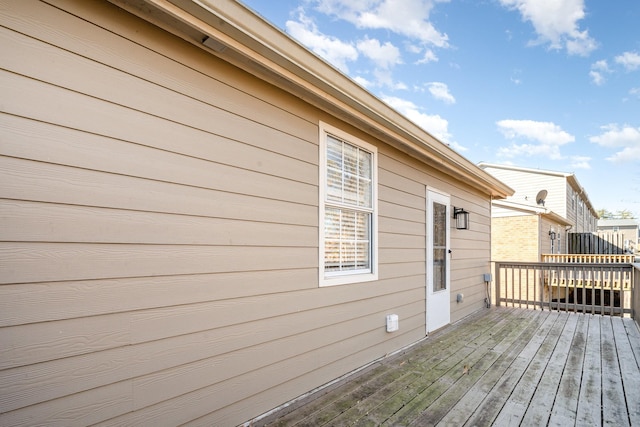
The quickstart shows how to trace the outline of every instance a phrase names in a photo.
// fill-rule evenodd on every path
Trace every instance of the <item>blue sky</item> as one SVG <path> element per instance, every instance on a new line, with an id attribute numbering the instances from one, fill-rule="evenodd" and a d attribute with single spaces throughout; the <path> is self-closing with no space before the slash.
<path id="1" fill-rule="evenodd" d="M 245 4 L 435 136 L 475 163 L 480 161 L 575 173 L 595 208 L 615 212 L 626 208 L 640 218 L 640 0 L 242 0 Z"/>

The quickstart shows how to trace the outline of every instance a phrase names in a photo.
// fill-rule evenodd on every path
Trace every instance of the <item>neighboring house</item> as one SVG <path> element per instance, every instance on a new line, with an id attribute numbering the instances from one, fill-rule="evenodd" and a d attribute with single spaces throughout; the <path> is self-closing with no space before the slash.
<path id="1" fill-rule="evenodd" d="M 566 253 L 566 229 L 571 225 L 567 220 L 542 206 L 533 206 L 515 203 L 504 200 L 494 200 L 492 211 L 492 260 L 499 261 L 541 262 L 540 254 L 551 254 Z"/>
<path id="2" fill-rule="evenodd" d="M 567 173 L 486 163 L 480 163 L 478 166 L 513 188 L 516 192 L 505 200 L 494 200 L 492 214 L 492 260 L 497 261 L 526 261 L 537 262 L 541 260 L 541 255 L 549 253 L 567 253 L 567 233 L 585 233 L 595 231 L 598 216 L 590 201 L 586 192 L 581 186 L 573 173 Z"/>
<path id="3" fill-rule="evenodd" d="M 234 425 L 247 421 L 420 340 L 429 332 L 484 308 L 484 274 L 490 271 L 491 201 L 510 195 L 513 190 L 437 140 L 236 1 L 149 0 L 105 1 L 92 0 L 8 1 L 2 7 L 2 108 L 0 132 L 2 251 L 0 267 L 0 425 L 181 425 Z M 469 229 L 454 228 L 453 207 L 469 212 Z M 394 316 L 398 315 L 399 329 L 389 333 Z"/>
<path id="4" fill-rule="evenodd" d="M 640 241 L 640 230 L 639 232 L 640 225 L 636 219 L 599 219 L 597 225 L 597 229 L 599 233 L 614 234 L 619 234 L 623 243 L 623 250 L 627 253 L 634 253 L 638 252 Z"/>

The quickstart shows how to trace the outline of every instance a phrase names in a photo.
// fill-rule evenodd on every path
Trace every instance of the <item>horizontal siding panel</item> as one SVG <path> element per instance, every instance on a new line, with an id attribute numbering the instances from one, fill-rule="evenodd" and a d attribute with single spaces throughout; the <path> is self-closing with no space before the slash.
<path id="1" fill-rule="evenodd" d="M 330 333 L 314 330 L 305 333 L 314 337 L 298 341 L 297 337 L 268 342 L 260 353 L 263 357 L 244 360 L 241 356 L 253 354 L 251 349 L 236 350 L 230 353 L 223 349 L 219 350 L 221 354 L 216 360 L 195 361 L 193 366 L 189 365 L 177 368 L 181 375 L 173 375 L 163 369 L 163 363 L 174 364 L 186 357 L 193 359 L 201 358 L 208 347 L 192 342 L 192 349 L 196 348 L 197 354 L 187 348 L 167 346 L 166 343 L 154 342 L 146 346 L 128 346 L 16 368 L 0 371 L 0 383 L 6 384 L 5 393 L 0 398 L 0 411 L 4 412 L 52 399 L 146 374 L 151 377 L 134 380 L 134 391 L 137 385 L 143 388 L 142 396 L 135 392 L 134 399 L 138 408 L 141 401 L 146 407 L 148 397 L 147 392 L 153 395 L 154 387 L 147 389 L 145 384 L 169 381 L 176 382 L 168 390 L 158 391 L 154 394 L 166 392 L 174 393 L 183 386 L 193 389 L 194 382 L 203 381 L 202 387 L 219 381 L 215 375 L 229 375 L 233 366 L 239 371 L 232 375 L 239 375 L 248 368 L 251 359 L 267 364 L 271 363 L 267 355 L 274 355 L 273 363 L 281 359 L 284 349 L 290 349 L 295 353 L 291 356 L 304 353 L 302 349 L 305 344 L 315 347 L 323 339 L 327 339 L 331 342 L 341 340 L 341 333 L 350 336 L 354 331 L 372 324 L 372 319 L 365 316 L 325 327 Z M 410 302 L 416 300 L 415 295 L 396 293 L 393 298 L 400 304 L 404 301 Z M 375 317 L 380 319 L 378 325 L 369 326 L 372 330 L 384 328 L 384 316 L 380 311 Z M 206 375 L 191 377 L 190 374 L 202 373 L 198 366 L 210 373 Z M 210 335 L 214 348 L 218 348 L 215 337 Z M 296 345 L 280 345 L 288 341 L 295 341 Z M 156 351 L 149 351 L 150 347 L 155 347 Z M 184 382 L 185 378 L 192 378 L 188 382 Z M 351 323 L 356 326 L 348 328 Z M 158 372 L 153 375 L 150 371 Z"/>
<path id="2" fill-rule="evenodd" d="M 379 180 L 380 184 L 405 192 L 418 197 L 424 196 L 425 192 L 425 184 L 411 180 L 396 173 L 380 168 L 378 172 Z"/>
<path id="3" fill-rule="evenodd" d="M 180 165 L 185 162 L 216 167 L 223 165 L 308 184 L 318 185 L 318 170 L 315 164 L 298 160 L 285 155 L 264 150 L 218 136 L 157 119 L 135 118 L 111 122 L 115 128 L 128 128 L 131 138 L 123 139 L 91 133 L 91 129 L 79 130 L 3 113 L 0 122 L 0 136 L 3 141 L 2 154 L 17 157 L 136 176 L 159 175 L 157 169 L 161 168 L 173 173 L 180 172 Z M 67 110 L 72 117 L 82 117 L 81 110 L 89 107 L 78 105 L 79 98 Z M 16 103 L 23 101 L 5 102 L 5 110 L 10 113 Z M 59 102 L 69 93 L 63 92 L 54 99 Z M 126 110 L 113 115 L 131 116 Z M 317 147 L 313 146 L 313 155 L 317 158 L 318 152 Z M 281 147 L 286 154 L 287 145 L 284 141 Z M 263 139 L 264 135 L 255 135 L 253 139 Z M 141 136 L 151 134 L 147 141 Z M 40 117 L 46 119 L 44 112 Z"/>
<path id="4" fill-rule="evenodd" d="M 425 165 L 413 158 L 383 148 L 380 162 L 382 168 L 397 176 L 401 177 L 398 182 L 404 182 L 409 183 L 414 182 L 423 185 L 422 192 L 420 192 L 420 187 L 410 186 L 416 190 L 410 192 L 419 196 L 424 196 L 425 186 L 429 186 L 453 195 L 459 193 L 460 187 L 464 185 L 460 181 L 455 181 L 449 176 L 443 174 L 436 169 Z M 402 190 L 402 185 L 394 187 Z"/>
<path id="5" fill-rule="evenodd" d="M 478 259 L 484 260 L 485 262 L 489 261 L 484 253 L 486 251 L 482 249 L 476 249 L 465 247 L 459 247 L 452 249 L 452 258 L 456 261 L 466 261 Z"/>
<path id="6" fill-rule="evenodd" d="M 382 199 L 379 199 L 379 208 L 380 216 L 405 220 L 424 224 L 426 215 L 424 209 L 416 209 L 393 203 L 390 203 Z"/>
<path id="7" fill-rule="evenodd" d="M 8 326 L 73 318 L 95 316 L 106 314 L 190 304 L 260 295 L 275 294 L 308 288 L 317 289 L 317 267 L 305 269 L 279 270 L 158 277 L 151 277 L 44 283 L 32 283 L 0 286 L 0 326 Z"/>
<path id="8" fill-rule="evenodd" d="M 130 243 L 200 245 L 317 247 L 318 231 L 317 227 L 280 224 L 182 215 L 120 210 L 0 199 L 0 216 L 3 222 L 0 240 L 5 241 L 57 242 L 86 243 Z"/>
<path id="9" fill-rule="evenodd" d="M 44 45 L 31 39 L 24 48 L 37 49 L 35 62 L 22 62 L 12 65 L 25 73 L 33 73 L 37 76 L 44 71 L 38 62 L 38 58 L 51 56 L 57 67 L 46 67 L 42 79 L 55 79 L 56 84 L 107 99 L 116 96 L 132 98 L 126 85 L 114 83 L 113 77 L 109 79 L 74 79 L 78 74 L 78 66 L 90 67 L 85 71 L 87 76 L 100 75 L 96 70 L 106 68 L 95 63 L 108 64 L 123 72 L 120 76 L 144 76 L 144 80 L 137 80 L 133 94 L 146 90 L 144 84 L 151 81 L 161 88 L 165 87 L 177 93 L 183 93 L 190 99 L 188 107 L 180 113 L 186 114 L 200 103 L 214 103 L 240 117 L 251 111 L 250 122 L 243 118 L 240 126 L 211 121 L 202 120 L 203 126 L 214 126 L 218 130 L 224 129 L 228 137 L 239 140 L 246 140 L 242 135 L 257 121 L 269 124 L 264 130 L 266 136 L 272 132 L 277 134 L 282 122 L 288 123 L 287 130 L 313 143 L 317 142 L 317 125 L 301 119 L 290 112 L 301 110 L 305 104 L 296 101 L 297 108 L 286 109 L 274 107 L 272 103 L 259 100 L 252 93 L 264 91 L 264 85 L 251 78 L 242 79 L 242 87 L 251 81 L 257 91 L 242 91 L 210 77 L 226 72 L 226 76 L 236 74 L 240 71 L 218 61 L 218 67 L 209 67 L 203 70 L 193 69 L 193 53 L 207 59 L 199 64 L 212 64 L 212 57 L 204 52 L 179 42 L 181 51 L 188 50 L 184 54 L 184 60 L 190 62 L 187 66 L 142 46 L 149 41 L 148 37 L 141 44 L 133 44 L 124 38 L 91 23 L 79 20 L 74 16 L 47 5 L 26 3 L 10 8 L 20 15 L 4 16 L 3 22 L 18 33 L 30 34 L 35 38 L 47 41 Z M 158 37 L 158 46 L 167 49 L 160 40 L 176 46 L 176 39 L 157 29 L 149 30 L 149 26 L 108 6 L 103 9 L 108 14 L 117 14 L 117 20 L 130 20 L 132 26 L 127 32 L 139 38 L 152 34 L 151 38 Z M 64 57 L 50 54 L 54 49 L 49 44 L 60 47 L 64 52 Z M 162 106 L 145 104 L 136 108 L 162 108 Z M 73 13 L 78 14 L 78 5 L 73 5 Z M 146 98 L 141 96 L 136 102 L 145 102 Z M 90 8 L 95 9 L 96 5 L 91 3 Z M 73 52 L 79 56 L 73 56 L 68 53 Z M 86 61 L 84 57 L 96 62 Z"/>
<path id="10" fill-rule="evenodd" d="M 393 248 L 422 248 L 426 249 L 425 239 L 424 235 L 418 235 L 398 234 L 379 232 L 379 242 L 380 248 L 390 249 Z"/>
<path id="11" fill-rule="evenodd" d="M 409 323 L 405 321 L 406 329 L 405 333 L 392 336 L 385 341 L 380 340 L 381 334 L 386 334 L 383 327 L 357 337 L 358 343 L 377 343 L 360 351 L 348 351 L 362 346 L 350 346 L 346 349 L 344 343 L 340 342 L 330 346 L 326 346 L 313 353 L 313 370 L 309 371 L 309 355 L 305 354 L 299 357 L 270 365 L 264 369 L 246 373 L 230 380 L 209 386 L 145 408 L 140 409 L 133 413 L 109 421 L 104 425 L 131 424 L 158 424 L 178 425 L 209 414 L 215 408 L 223 408 L 247 397 L 247 390 L 253 390 L 259 385 L 265 389 L 272 389 L 289 381 L 294 382 L 293 386 L 287 384 L 277 395 L 284 401 L 294 398 L 300 393 L 295 390 L 309 390 L 309 386 L 320 384 L 337 372 L 343 374 L 352 370 L 354 366 L 362 366 L 374 359 L 383 356 L 394 349 L 401 347 L 403 342 L 407 342 L 407 334 L 411 335 L 410 342 L 414 342 L 421 337 L 414 338 L 416 330 L 409 330 Z M 227 413 L 222 409 L 219 415 L 206 420 L 211 425 L 235 425 L 248 420 L 248 413 L 236 414 Z M 422 317 L 422 326 L 415 329 L 424 335 L 424 320 Z"/>
<path id="12" fill-rule="evenodd" d="M 3 386 L 3 391 L 0 395 L 0 412 L 6 412 L 102 386 L 129 379 L 131 374 L 130 363 L 133 355 L 131 347 L 120 347 L 104 351 L 9 369 L 0 371 L 0 382 Z"/>
<path id="13" fill-rule="evenodd" d="M 321 352 L 324 348 L 338 345 L 355 335 L 384 331 L 385 327 L 385 311 L 327 326 L 299 335 L 288 337 L 228 353 L 209 359 L 205 359 L 152 374 L 133 380 L 135 408 L 139 409 L 180 395 L 196 389 L 227 380 L 251 371 L 267 368 L 270 365 L 286 362 L 292 358 L 303 358 L 308 370 L 316 368 L 319 360 L 309 361 L 307 354 Z M 414 303 L 408 313 L 419 313 L 422 307 L 421 303 Z M 334 359 L 340 358 L 340 354 L 335 354 Z"/>
<path id="14" fill-rule="evenodd" d="M 0 340 L 3 344 L 0 350 L 0 369 L 10 368 L 104 350 L 131 344 L 130 329 L 130 317 L 127 313 L 103 316 L 87 317 L 80 321 L 72 320 L 38 323 L 9 327 L 0 328 Z"/>
<path id="15" fill-rule="evenodd" d="M 452 280 L 466 280 L 478 282 L 484 282 L 483 277 L 483 273 L 492 273 L 489 263 L 485 261 L 486 262 L 470 262 L 460 266 L 454 270 L 452 270 Z"/>
<path id="16" fill-rule="evenodd" d="M 426 267 L 426 261 L 424 261 L 401 263 L 381 264 L 379 275 L 380 280 L 391 278 L 407 278 L 411 276 L 420 276 L 418 280 L 422 280 L 421 284 L 424 284 Z"/>
<path id="17" fill-rule="evenodd" d="M 379 255 L 380 263 L 393 263 L 412 262 L 425 261 L 425 254 L 424 249 L 402 248 L 379 248 Z"/>
<path id="18" fill-rule="evenodd" d="M 358 354 L 348 355 L 332 364 L 324 366 L 302 376 L 291 379 L 285 383 L 272 385 L 269 389 L 274 391 L 274 396 L 285 396 L 298 397 L 290 394 L 293 387 L 303 388 L 310 380 L 317 383 L 330 372 L 344 372 L 351 363 L 357 363 L 351 366 L 364 366 L 366 354 L 371 355 L 369 361 L 384 357 L 395 349 L 402 347 L 404 342 L 414 343 L 424 337 L 424 313 L 405 319 L 401 326 L 401 331 L 393 334 L 384 341 L 376 340 L 368 334 L 361 339 L 377 343 L 367 349 L 365 354 Z M 248 409 L 262 408 L 262 412 L 270 409 L 279 404 L 273 405 L 272 395 L 262 394 L 255 394 L 246 399 L 207 415 L 186 425 L 192 426 L 201 425 L 225 425 L 248 421 L 247 417 Z M 250 387 L 257 379 L 248 374 L 243 376 L 234 378 L 227 387 L 234 392 L 242 387 Z M 358 358 L 360 362 L 354 362 L 352 358 Z M 282 376 L 277 376 L 272 379 L 282 378 Z M 268 383 L 273 384 L 273 380 Z"/>
<path id="19" fill-rule="evenodd" d="M 226 192 L 111 174 L 13 158 L 0 157 L 0 167 L 3 171 L 3 184 L 0 188 L 0 194 L 2 198 L 116 208 L 145 211 L 184 214 L 201 216 L 318 226 L 317 198 L 314 206 Z"/>
<path id="20" fill-rule="evenodd" d="M 184 365 L 254 347 L 284 339 L 297 341 L 302 336 L 312 336 L 325 333 L 325 328 L 344 326 L 358 318 L 370 316 L 378 316 L 378 324 L 380 314 L 392 307 L 402 307 L 414 304 L 419 291 L 411 289 L 399 292 L 391 298 L 383 297 L 372 298 L 365 301 L 356 301 L 343 306 L 337 305 L 319 309 L 313 309 L 267 317 L 232 325 L 180 335 L 172 336 L 135 345 L 135 354 L 132 362 L 136 375 L 146 374 L 155 372 L 160 376 L 160 371 L 178 366 Z M 246 364 L 245 369 L 250 371 L 251 365 Z M 424 303 L 419 304 L 424 312 Z M 325 320 L 331 318 L 331 323 Z"/>
<path id="21" fill-rule="evenodd" d="M 39 425 L 67 427 L 91 425 L 130 412 L 133 408 L 133 401 L 131 381 L 123 381 L 117 383 L 66 396 L 5 413 L 0 414 L 0 425 L 17 427 L 21 425 L 25 427 Z"/>
<path id="22" fill-rule="evenodd" d="M 149 149 L 139 145 L 113 141 L 117 147 L 100 151 L 101 144 L 96 144 L 97 156 L 90 149 L 86 149 L 74 156 L 67 156 L 81 162 L 76 166 L 88 169 L 105 170 L 115 173 L 220 190 L 309 204 L 317 203 L 317 185 L 300 182 L 187 156 L 180 156 L 170 152 Z M 121 107 L 100 103 L 88 97 L 11 74 L 7 74 L 0 79 L 1 89 L 9 101 L 4 104 L 8 111 L 19 115 L 30 114 L 33 110 L 32 105 L 44 104 L 46 99 L 55 100 L 56 104 L 47 106 L 46 111 L 64 111 L 66 117 L 86 117 L 101 125 L 105 123 L 111 123 L 132 133 L 136 129 L 144 129 L 145 134 L 152 132 L 146 129 L 157 129 L 160 124 L 156 118 L 139 113 L 128 111 L 122 111 Z M 178 140 L 186 137 L 182 130 L 171 135 L 159 134 L 158 139 L 171 137 Z M 308 181 L 316 182 L 313 172 L 317 170 L 313 165 L 308 165 Z M 56 108 L 61 103 L 75 107 Z M 24 104 L 23 108 L 16 108 L 13 104 Z M 117 156 L 118 162 L 108 162 Z M 253 137 L 265 137 L 257 133 Z M 296 160 L 291 160 L 291 164 L 295 164 Z"/>
<path id="23" fill-rule="evenodd" d="M 378 190 L 378 196 L 380 201 L 410 208 L 422 213 L 422 217 L 425 218 L 426 212 L 426 195 L 424 191 L 422 195 L 418 195 L 410 194 L 401 190 L 385 185 L 381 182 L 379 182 Z M 379 208 L 384 209 L 384 204 L 381 204 Z"/>
<path id="24" fill-rule="evenodd" d="M 235 299 L 230 299 L 146 310 L 132 313 L 133 342 L 149 341 L 242 323 L 309 310 L 321 309 L 332 312 L 334 306 L 351 313 L 351 303 L 383 297 L 393 300 L 396 293 L 421 287 L 422 281 L 420 276 L 412 276 L 369 283 L 328 288 L 318 288 L 283 294 L 260 295 Z M 334 312 L 333 316 L 341 317 Z M 355 306 L 362 310 L 363 306 Z"/>
<path id="25" fill-rule="evenodd" d="M 0 257 L 5 261 L 0 266 L 0 283 L 18 283 L 60 280 L 80 280 L 104 278 L 190 274 L 273 269 L 304 268 L 317 266 L 317 248 L 227 247 L 167 245 L 74 244 L 36 243 L 0 243 Z"/>
<path id="26" fill-rule="evenodd" d="M 422 236 L 424 239 L 425 233 L 425 226 L 424 222 L 419 222 L 407 221 L 402 219 L 398 219 L 382 216 L 378 216 L 379 231 L 381 232 L 410 235 L 415 236 Z"/>

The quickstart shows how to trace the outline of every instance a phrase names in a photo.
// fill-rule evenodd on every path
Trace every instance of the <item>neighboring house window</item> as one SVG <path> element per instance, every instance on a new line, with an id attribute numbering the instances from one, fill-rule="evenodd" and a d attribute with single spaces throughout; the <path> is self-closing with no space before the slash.
<path id="1" fill-rule="evenodd" d="M 320 127 L 320 254 L 320 285 L 323 286 L 377 280 L 377 150 L 374 146 L 321 122 Z"/>

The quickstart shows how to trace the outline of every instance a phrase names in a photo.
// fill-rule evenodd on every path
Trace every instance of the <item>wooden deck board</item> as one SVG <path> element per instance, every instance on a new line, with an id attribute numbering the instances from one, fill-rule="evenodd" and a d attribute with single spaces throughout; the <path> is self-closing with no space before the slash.
<path id="1" fill-rule="evenodd" d="M 624 386 L 624 392 L 630 424 L 633 426 L 640 426 L 640 369 L 632 348 L 631 341 L 624 324 L 620 322 L 612 322 L 613 334 L 620 367 L 620 372 L 625 374 L 622 378 Z"/>
<path id="2" fill-rule="evenodd" d="M 492 349 L 508 336 L 512 329 L 505 319 L 494 328 L 487 331 L 473 341 L 465 345 L 465 349 L 474 349 L 470 352 L 458 352 L 458 354 L 467 354 L 462 358 L 445 373 L 414 397 L 401 408 L 385 421 L 383 425 L 408 425 L 415 421 L 422 412 L 430 412 L 428 408 L 437 400 L 441 401 L 439 406 L 443 408 L 452 404 L 449 394 L 455 395 L 460 383 L 472 382 L 476 371 L 483 372 L 501 355 Z M 473 374 L 469 375 L 472 370 Z M 436 413 L 440 411 L 432 411 Z"/>
<path id="3" fill-rule="evenodd" d="M 529 318 L 527 323 L 522 325 L 524 328 L 519 338 L 510 349 L 504 353 L 501 357 L 490 369 L 483 373 L 480 379 L 456 404 L 440 421 L 437 425 L 446 426 L 456 426 L 463 425 L 476 410 L 499 381 L 510 366 L 536 332 L 539 326 L 538 321 L 549 313 L 544 311 L 543 315 Z M 524 312 L 535 313 L 534 311 L 529 311 Z"/>
<path id="4" fill-rule="evenodd" d="M 602 374 L 602 393 L 603 425 L 629 426 L 628 414 L 626 408 L 625 397 L 615 341 L 612 325 L 611 318 L 607 317 L 601 317 L 601 352 Z"/>
<path id="5" fill-rule="evenodd" d="M 542 375 L 528 406 L 523 419 L 523 425 L 546 425 L 549 419 L 557 394 L 561 378 L 567 364 L 567 360 L 576 329 L 578 321 L 582 316 L 578 315 L 569 314 L 565 325 Z"/>
<path id="6" fill-rule="evenodd" d="M 422 351 L 411 351 L 404 354 L 402 358 L 393 358 L 382 364 L 383 368 L 377 375 L 370 375 L 366 384 L 362 387 L 367 390 L 356 390 L 342 394 L 336 399 L 331 401 L 319 402 L 317 411 L 305 416 L 303 420 L 297 422 L 296 425 L 306 425 L 315 426 L 322 425 L 330 421 L 332 426 L 351 425 L 358 422 L 362 425 L 367 425 L 365 417 L 381 405 L 385 403 L 400 390 L 413 384 L 419 377 L 426 364 L 433 364 L 442 359 L 442 353 L 446 351 L 450 352 L 461 348 L 466 341 L 474 339 L 478 334 L 482 333 L 490 327 L 483 323 L 477 323 L 455 334 L 442 335 L 442 333 L 436 333 L 429 339 L 433 338 L 432 346 Z M 335 406 L 344 406 L 344 402 L 351 403 L 351 407 L 341 413 L 338 417 L 327 420 L 322 416 L 323 412 L 335 412 Z M 288 425 L 288 417 L 283 417 L 283 422 L 276 425 Z M 291 414 L 291 419 L 299 419 L 298 414 Z M 491 318 L 497 321 L 499 317 L 497 314 Z M 453 325 L 455 329 L 460 325 Z M 374 420 L 372 425 L 376 425 Z"/>
<path id="7" fill-rule="evenodd" d="M 497 416 L 498 417 L 503 407 L 508 401 L 513 390 L 517 385 L 533 357 L 549 332 L 557 319 L 557 313 L 550 313 L 542 323 L 520 353 L 509 367 L 496 385 L 489 393 L 481 405 L 476 409 L 471 417 L 464 425 L 468 426 L 491 425 Z"/>
<path id="8" fill-rule="evenodd" d="M 552 426 L 564 427 L 574 423 L 576 419 L 580 386 L 582 378 L 582 371 L 586 348 L 586 342 L 589 322 L 588 324 L 588 315 L 577 315 L 576 329 L 571 344 L 566 364 L 564 368 L 549 420 L 547 425 Z"/>
<path id="9" fill-rule="evenodd" d="M 357 375 L 256 422 L 254 426 L 389 426 L 462 425 L 476 426 L 527 425 L 640 425 L 640 331 L 632 320 L 606 316 L 506 308 L 499 307 L 484 311 L 438 332 L 402 353 L 380 361 Z"/>
<path id="10" fill-rule="evenodd" d="M 595 426 L 601 425 L 601 393 L 602 387 L 601 350 L 600 337 L 601 339 L 600 322 L 600 317 L 596 316 L 591 316 L 589 320 L 588 332 L 585 355 L 582 370 L 582 381 L 580 387 L 578 408 L 576 425 Z"/>

